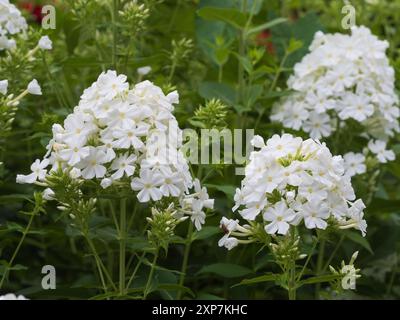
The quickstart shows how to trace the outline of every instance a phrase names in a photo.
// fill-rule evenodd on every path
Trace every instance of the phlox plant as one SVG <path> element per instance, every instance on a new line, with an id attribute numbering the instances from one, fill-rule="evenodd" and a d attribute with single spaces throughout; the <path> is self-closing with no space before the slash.
<path id="1" fill-rule="evenodd" d="M 101 74 L 95 83 L 85 90 L 78 105 L 72 114 L 68 115 L 63 125 L 53 124 L 53 137 L 46 147 L 48 151 L 42 160 L 36 160 L 32 165 L 30 174 L 17 176 L 17 183 L 37 184 L 46 188 L 43 193 L 43 200 L 57 201 L 57 207 L 86 240 L 90 251 L 94 256 L 104 293 L 109 297 L 116 295 L 120 298 L 135 292 L 134 298 L 145 297 L 153 290 L 153 276 L 158 256 L 163 248 L 167 253 L 169 244 L 181 241 L 174 235 L 174 230 L 177 225 L 189 218 L 197 231 L 201 230 L 206 218 L 205 210 L 213 208 L 214 201 L 209 198 L 206 188 L 202 188 L 199 181 L 192 178 L 188 164 L 180 150 L 181 132 L 172 113 L 174 104 L 178 103 L 178 93 L 174 91 L 165 96 L 161 89 L 148 81 L 140 82 L 130 89 L 125 75 L 117 75 L 115 71 L 108 71 Z M 119 275 L 118 286 L 114 283 L 112 271 L 107 269 L 92 238 L 91 224 L 97 215 L 114 223 L 115 240 L 119 245 Z M 138 269 L 148 254 L 153 255 L 150 271 L 144 287 L 134 288 L 129 287 Z M 127 241 L 135 234 L 147 237 L 146 246 L 133 253 L 127 247 Z M 128 279 L 126 258 L 127 252 L 138 255 L 132 275 Z M 140 214 L 151 209 L 151 217 Z M 138 224 L 138 216 L 145 220 Z M 171 135 L 177 139 L 165 139 Z"/>

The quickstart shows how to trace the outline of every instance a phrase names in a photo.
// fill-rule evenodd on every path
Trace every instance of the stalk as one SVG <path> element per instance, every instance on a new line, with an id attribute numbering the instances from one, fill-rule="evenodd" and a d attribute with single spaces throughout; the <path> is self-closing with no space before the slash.
<path id="1" fill-rule="evenodd" d="M 155 268 L 156 262 L 157 264 L 158 255 L 159 251 L 157 247 L 151 266 L 151 268 L 150 273 L 146 284 L 144 292 L 144 297 L 142 298 L 146 299 L 148 294 L 149 294 L 151 284 L 154 274 Z"/>
<path id="2" fill-rule="evenodd" d="M 125 276 L 126 270 L 125 271 L 126 256 L 126 200 L 125 198 L 120 200 L 120 236 L 119 259 L 119 289 L 120 295 L 124 295 L 125 293 Z"/>
<path id="3" fill-rule="evenodd" d="M 25 239 L 27 234 L 28 234 L 32 224 L 34 218 L 38 212 L 40 208 L 35 208 L 35 209 L 32 213 L 28 223 L 16 248 L 5 271 L 0 282 L 0 289 L 1 289 L 5 280 L 14 261 L 17 256 L 20 249 Z"/>
<path id="4" fill-rule="evenodd" d="M 191 247 L 193 230 L 193 225 L 190 221 L 189 224 L 186 242 L 185 247 L 183 260 L 181 270 L 179 285 L 182 286 L 184 285 L 187 269 L 188 264 L 188 260 Z M 177 300 L 180 300 L 182 296 L 182 291 L 180 290 L 177 295 Z"/>

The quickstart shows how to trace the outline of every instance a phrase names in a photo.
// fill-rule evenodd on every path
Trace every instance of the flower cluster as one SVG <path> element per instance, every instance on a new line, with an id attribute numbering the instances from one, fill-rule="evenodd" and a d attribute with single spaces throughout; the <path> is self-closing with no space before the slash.
<path id="1" fill-rule="evenodd" d="M 356 200 L 350 176 L 344 174 L 344 165 L 342 156 L 333 156 L 325 145 L 311 139 L 303 140 L 286 133 L 281 136 L 275 135 L 264 144 L 264 140 L 259 136 L 255 137 L 252 142 L 255 147 L 261 149 L 251 154 L 249 163 L 245 169 L 245 177 L 242 182 L 241 189 L 236 189 L 234 211 L 239 210 L 240 215 L 251 224 L 260 221 L 267 234 L 287 234 L 291 226 L 298 226 L 303 220 L 306 229 L 326 229 L 328 224 L 342 229 L 353 228 L 360 230 L 365 236 L 367 224 L 363 217 L 363 210 L 365 206 L 361 200 Z M 241 227 L 237 221 L 223 218 L 221 225 L 226 234 L 220 244 L 230 249 L 242 240 L 233 239 L 233 236 L 242 237 L 249 237 L 253 227 L 248 225 Z"/>
<path id="2" fill-rule="evenodd" d="M 362 26 L 352 28 L 352 35 L 316 33 L 308 54 L 294 67 L 294 74 L 288 79 L 288 86 L 294 93 L 275 105 L 271 120 L 281 122 L 285 127 L 297 130 L 301 129 L 310 134 L 311 138 L 317 139 L 330 136 L 342 124 L 337 121 L 355 120 L 365 127 L 367 133 L 373 136 L 382 138 L 390 136 L 399 131 L 398 116 L 399 118 L 398 98 L 395 92 L 394 79 L 394 70 L 390 65 L 385 53 L 389 43 L 380 40 L 370 32 L 368 28 Z"/>
<path id="3" fill-rule="evenodd" d="M 71 114 L 66 117 L 63 125 L 53 124 L 53 137 L 47 147 L 48 151 L 43 160 L 36 160 L 31 168 L 32 173 L 28 175 L 17 175 L 17 183 L 43 183 L 51 172 L 61 169 L 73 176 L 75 179 L 94 180 L 104 189 L 119 185 L 128 184 L 132 190 L 137 192 L 137 199 L 141 202 L 158 201 L 164 198 L 174 198 L 181 202 L 186 213 L 189 215 L 199 230 L 205 219 L 204 208 L 212 208 L 214 202 L 209 199 L 206 189 L 201 187 L 198 181 L 193 183 L 188 164 L 180 149 L 182 142 L 182 133 L 172 112 L 179 98 L 177 91 L 165 95 L 160 88 L 148 81 L 140 82 L 130 89 L 125 75 L 119 75 L 114 71 L 102 72 L 95 83 L 85 90 L 78 105 Z M 189 190 L 194 185 L 196 191 L 189 195 Z M 51 165 L 50 173 L 46 168 Z"/>
<path id="4" fill-rule="evenodd" d="M 9 0 L 0 0 L 0 51 L 6 49 L 10 49 L 15 48 L 16 44 L 15 40 L 8 37 L 16 34 L 21 32 L 27 29 L 27 23 L 25 19 L 21 14 L 21 13 L 16 7 L 16 6 L 10 3 Z"/>
<path id="5" fill-rule="evenodd" d="M 22 295 L 18 295 L 18 296 L 12 293 L 7 293 L 9 294 L 2 295 L 0 296 L 0 300 L 30 300 L 28 299 Z"/>

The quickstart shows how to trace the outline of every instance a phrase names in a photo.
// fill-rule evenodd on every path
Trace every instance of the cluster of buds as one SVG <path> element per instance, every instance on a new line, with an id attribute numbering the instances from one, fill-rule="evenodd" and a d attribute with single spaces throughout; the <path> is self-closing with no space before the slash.
<path id="1" fill-rule="evenodd" d="M 126 24 L 130 26 L 129 31 L 134 30 L 135 33 L 138 34 L 142 32 L 146 29 L 146 21 L 150 15 L 150 11 L 144 3 L 139 3 L 135 0 L 129 2 L 124 6 L 123 10 L 119 11 L 120 16 Z"/>
<path id="2" fill-rule="evenodd" d="M 163 210 L 155 208 L 154 207 L 151 209 L 152 213 L 151 217 L 146 218 L 149 224 L 149 229 L 147 232 L 148 238 L 151 244 L 156 248 L 160 247 L 167 251 L 169 243 L 174 239 L 175 235 L 174 231 L 177 225 L 182 222 L 188 219 L 188 216 L 184 216 L 179 213 L 175 208 L 173 202 L 167 208 Z"/>
<path id="3" fill-rule="evenodd" d="M 338 275 L 340 279 L 341 280 L 337 281 L 335 286 L 339 291 L 340 289 L 349 290 L 349 289 L 354 290 L 356 287 L 356 280 L 361 277 L 360 273 L 360 269 L 356 269 L 354 265 L 354 263 L 358 255 L 358 251 L 356 251 L 352 256 L 350 260 L 349 264 L 347 264 L 343 261 L 342 260 L 341 267 L 341 268 L 337 270 L 333 267 L 329 266 L 330 271 L 335 275 Z"/>

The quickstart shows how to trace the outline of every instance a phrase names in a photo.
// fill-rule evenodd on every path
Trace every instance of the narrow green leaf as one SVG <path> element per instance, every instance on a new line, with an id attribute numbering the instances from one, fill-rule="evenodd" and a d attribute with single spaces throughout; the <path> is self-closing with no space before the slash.
<path id="1" fill-rule="evenodd" d="M 287 18 L 283 18 L 281 17 L 273 20 L 260 25 L 252 28 L 247 31 L 246 34 L 248 36 L 254 33 L 258 33 L 264 30 L 266 30 L 272 27 L 285 22 L 288 21 Z"/>
<path id="2" fill-rule="evenodd" d="M 204 7 L 198 10 L 198 15 L 204 19 L 208 20 L 212 20 L 221 21 L 227 23 L 236 28 L 240 29 L 244 27 L 246 23 L 246 15 L 236 9 L 230 8 L 205 7 Z"/>
<path id="3" fill-rule="evenodd" d="M 278 274 L 266 274 L 266 275 L 255 277 L 256 278 L 246 279 L 242 280 L 241 282 L 235 285 L 235 286 L 244 285 L 248 285 L 260 283 L 265 282 L 276 281 L 281 279 L 282 275 Z"/>
<path id="4" fill-rule="evenodd" d="M 198 275 L 201 274 L 210 273 L 215 274 L 224 278 L 231 278 L 242 277 L 253 272 L 249 269 L 245 267 L 239 265 L 226 263 L 217 263 L 215 264 L 207 265 L 200 269 L 197 273 Z"/>

